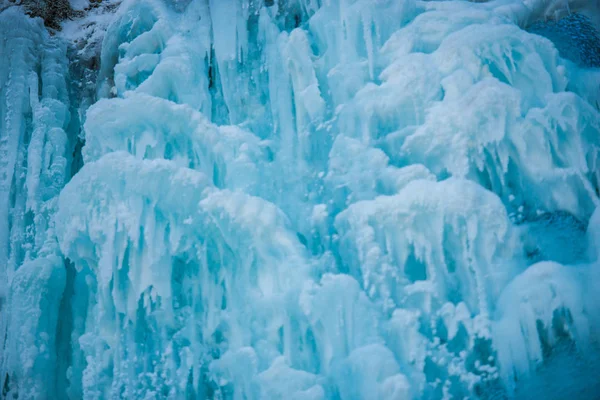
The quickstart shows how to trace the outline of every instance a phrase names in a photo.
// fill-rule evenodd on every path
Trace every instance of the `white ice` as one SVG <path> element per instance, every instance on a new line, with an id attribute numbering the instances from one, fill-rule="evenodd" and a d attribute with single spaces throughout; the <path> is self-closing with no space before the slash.
<path id="1" fill-rule="evenodd" d="M 528 396 L 527 387 L 555 367 L 569 377 L 575 364 L 589 366 L 592 378 L 600 365 L 600 127 L 600 70 L 562 57 L 555 42 L 527 31 L 532 24 L 580 12 L 597 25 L 598 4 L 576 0 L 419 1 L 415 0 L 296 0 L 284 1 L 210 0 L 126 0 L 117 7 L 91 11 L 87 19 L 65 22 L 63 32 L 50 35 L 40 20 L 26 17 L 20 5 L 0 5 L 0 376 L 1 396 L 23 399 L 436 399 Z M 78 62 L 91 60 L 101 40 L 98 72 L 76 79 Z M 571 393 L 593 393 L 599 382 L 583 377 Z M 84 9 L 88 2 L 72 1 L 73 8 Z M 558 366 L 562 356 L 574 362 Z"/>

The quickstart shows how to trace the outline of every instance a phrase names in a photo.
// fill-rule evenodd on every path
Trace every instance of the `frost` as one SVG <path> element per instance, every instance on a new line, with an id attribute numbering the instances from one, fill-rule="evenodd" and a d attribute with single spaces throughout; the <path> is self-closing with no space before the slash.
<path id="1" fill-rule="evenodd" d="M 597 4 L 582 1 L 512 0 L 476 1 L 354 0 L 350 1 L 138 0 L 97 2 L 71 1 L 70 5 L 85 17 L 62 23 L 63 33 L 50 35 L 41 20 L 25 16 L 26 5 L 1 4 L 0 11 L 0 129 L 0 389 L 3 397 L 29 399 L 351 399 L 550 398 L 565 389 L 594 393 L 600 364 L 600 197 L 600 122 L 597 57 Z"/>

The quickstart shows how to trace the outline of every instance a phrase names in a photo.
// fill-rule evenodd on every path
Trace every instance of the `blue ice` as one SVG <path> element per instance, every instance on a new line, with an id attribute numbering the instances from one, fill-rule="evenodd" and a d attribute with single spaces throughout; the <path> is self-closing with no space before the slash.
<path id="1" fill-rule="evenodd" d="M 321 399 L 358 400 L 536 398 L 592 398 L 600 392 L 600 66 L 598 2 L 578 0 L 421 1 L 417 0 L 125 0 L 87 8 L 87 1 L 76 0 L 72 7 L 88 10 L 86 16 L 63 22 L 63 30 L 49 32 L 40 19 L 27 17 L 24 4 L 0 3 L 0 399 Z"/>

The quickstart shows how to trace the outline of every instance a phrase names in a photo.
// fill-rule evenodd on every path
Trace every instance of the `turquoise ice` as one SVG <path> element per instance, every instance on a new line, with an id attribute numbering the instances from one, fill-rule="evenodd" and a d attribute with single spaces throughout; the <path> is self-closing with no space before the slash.
<path id="1" fill-rule="evenodd" d="M 63 24 L 63 31 L 50 34 L 40 20 L 27 17 L 22 6 L 0 2 L 0 399 L 307 399 L 371 400 L 495 398 L 593 399 L 600 391 L 600 61 L 598 2 L 578 0 L 421 1 L 417 0 L 125 0 Z"/>

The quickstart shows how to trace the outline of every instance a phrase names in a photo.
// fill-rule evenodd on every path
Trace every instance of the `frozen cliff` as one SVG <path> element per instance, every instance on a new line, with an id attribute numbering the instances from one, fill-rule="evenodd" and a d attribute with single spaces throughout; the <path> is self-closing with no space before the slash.
<path id="1" fill-rule="evenodd" d="M 593 399 L 600 393 L 600 49 L 597 0 L 502 0 L 482 1 L 358 0 L 179 0 L 71 1 L 64 16 L 40 0 L 34 13 L 29 2 L 6 1 L 0 5 L 0 399 L 325 399 L 355 400 L 548 398 Z"/>

